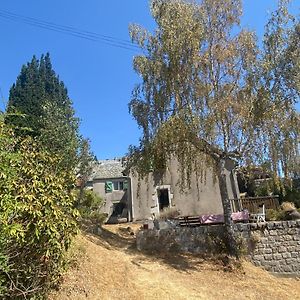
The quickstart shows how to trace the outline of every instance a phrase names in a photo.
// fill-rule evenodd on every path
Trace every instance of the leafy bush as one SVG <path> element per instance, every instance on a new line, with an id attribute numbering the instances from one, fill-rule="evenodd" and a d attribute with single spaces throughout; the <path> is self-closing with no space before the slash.
<path id="1" fill-rule="evenodd" d="M 285 212 L 281 209 L 278 210 L 274 209 L 267 209 L 266 212 L 266 220 L 269 221 L 276 221 L 285 220 Z"/>
<path id="2" fill-rule="evenodd" d="M 77 192 L 78 201 L 77 199 L 78 206 L 77 206 L 81 217 L 85 220 L 89 220 L 94 224 L 98 224 L 100 225 L 104 223 L 107 217 L 108 216 L 100 211 L 100 210 L 103 203 L 103 199 L 96 194 L 91 190 L 83 189 Z"/>
<path id="3" fill-rule="evenodd" d="M 17 143 L 12 133 L 6 129 L 4 124 L 0 122 L 0 237 L 0 297 L 14 299 L 26 297 L 30 298 L 43 296 L 51 285 L 56 283 L 65 264 L 65 254 L 70 244 L 72 238 L 77 232 L 76 218 L 79 214 L 73 207 L 75 196 L 72 191 L 75 180 L 74 175 L 69 171 L 61 167 L 61 158 L 46 151 L 29 138 Z"/>
<path id="4" fill-rule="evenodd" d="M 16 205 L 13 192 L 14 190 L 13 182 L 17 179 L 17 170 L 14 166 L 19 164 L 20 157 L 18 153 L 15 153 L 11 150 L 15 148 L 16 143 L 13 134 L 4 124 L 3 119 L 3 115 L 1 115 L 0 126 L 0 295 L 2 296 L 6 293 L 8 285 L 7 276 L 9 269 L 9 259 L 6 246 L 11 240 L 11 235 L 16 234 L 16 225 L 10 222 L 10 218 L 14 213 Z"/>
<path id="5" fill-rule="evenodd" d="M 92 210 L 99 209 L 101 206 L 103 202 L 102 198 L 100 197 L 95 193 L 91 190 L 85 189 L 81 191 L 79 191 L 78 196 L 80 198 L 78 202 L 79 202 L 78 206 L 80 207 L 78 208 L 86 208 Z"/>
<path id="6" fill-rule="evenodd" d="M 270 183 L 268 182 L 264 182 L 266 183 L 261 183 L 259 186 L 255 187 L 254 192 L 255 196 L 259 197 L 263 196 L 267 196 L 273 193 L 274 192 L 270 186 Z"/>
<path id="7" fill-rule="evenodd" d="M 93 223 L 99 225 L 103 224 L 107 218 L 107 214 L 97 211 L 92 211 L 89 216 L 89 218 L 92 222 Z"/>
<path id="8" fill-rule="evenodd" d="M 286 180 L 281 180 L 283 181 L 279 184 L 275 184 L 271 181 L 267 181 L 264 183 L 255 188 L 255 196 L 266 196 L 271 194 L 275 195 L 279 195 L 279 198 L 280 202 L 290 202 L 294 203 L 297 208 L 300 208 L 300 190 L 298 186 L 298 188 L 292 184 L 290 183 L 294 180 Z"/>
<path id="9" fill-rule="evenodd" d="M 267 209 L 266 212 L 266 220 L 269 221 L 274 221 L 289 220 L 289 213 L 296 210 L 294 203 L 290 202 L 283 202 L 278 210 L 272 209 Z M 299 208 L 298 212 L 300 210 Z"/>
<path id="10" fill-rule="evenodd" d="M 286 195 L 284 197 L 284 201 L 293 202 L 297 208 L 300 208 L 300 190 L 296 189 L 286 188 Z"/>

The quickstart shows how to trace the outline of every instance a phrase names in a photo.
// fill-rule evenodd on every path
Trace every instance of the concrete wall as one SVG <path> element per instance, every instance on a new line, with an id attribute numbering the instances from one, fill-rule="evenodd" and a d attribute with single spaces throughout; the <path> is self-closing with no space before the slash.
<path id="1" fill-rule="evenodd" d="M 209 168 L 201 175 L 192 174 L 191 181 L 191 186 L 186 190 L 182 191 L 178 185 L 179 180 L 178 163 L 173 159 L 168 165 L 166 173 L 160 177 L 157 175 L 150 174 L 146 179 L 139 182 L 137 175 L 132 175 L 133 218 L 136 220 L 149 219 L 153 214 L 158 215 L 159 213 L 158 198 L 158 189 L 169 188 L 169 194 L 170 206 L 178 209 L 183 216 L 205 214 L 222 214 L 223 212 L 218 180 L 211 169 Z M 227 185 L 229 193 L 229 198 L 235 198 L 239 196 L 239 192 L 235 174 L 230 170 L 235 166 L 229 163 L 228 162 L 226 173 Z"/>
<path id="2" fill-rule="evenodd" d="M 300 275 L 300 220 L 296 221 L 271 222 L 258 224 L 236 224 L 235 229 L 236 235 L 244 251 L 248 251 L 248 255 L 255 265 L 259 266 L 273 273 L 289 275 Z M 204 226 L 192 228 L 179 227 L 159 230 L 143 230 L 138 233 L 137 238 L 137 246 L 139 250 L 146 250 L 162 252 L 170 251 L 200 253 L 201 254 L 212 254 L 224 251 L 224 228 L 221 224 L 220 225 Z"/>

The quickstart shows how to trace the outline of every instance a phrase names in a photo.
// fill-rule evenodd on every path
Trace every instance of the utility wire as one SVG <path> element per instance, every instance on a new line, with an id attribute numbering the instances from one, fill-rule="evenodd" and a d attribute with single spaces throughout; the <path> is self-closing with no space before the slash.
<path id="1" fill-rule="evenodd" d="M 126 40 L 113 37 L 107 35 L 103 35 L 96 33 L 88 31 L 81 30 L 77 28 L 69 26 L 63 25 L 59 25 L 55 23 L 45 21 L 30 17 L 27 17 L 19 15 L 3 10 L 0 9 L 0 12 L 8 16 L 26 21 L 32 22 L 36 22 L 43 25 L 48 25 L 55 28 L 66 30 L 70 32 L 74 32 L 87 35 L 88 36 L 92 38 L 101 38 L 107 41 L 120 43 L 124 45 L 134 47 L 138 47 L 138 46 L 131 43 L 131 41 Z"/>
<path id="2" fill-rule="evenodd" d="M 129 41 L 112 37 L 113 36 L 103 35 L 88 31 L 81 30 L 74 27 L 62 25 L 33 18 L 19 15 L 0 9 L 0 18 L 5 19 L 11 21 L 22 23 L 33 26 L 61 33 L 80 38 L 96 42 L 104 43 L 111 46 L 133 51 L 137 51 L 139 48 L 138 46 L 133 44 Z"/>
<path id="3" fill-rule="evenodd" d="M 99 42 L 107 44 L 111 46 L 122 48 L 128 50 L 136 51 L 137 49 L 136 45 L 126 44 L 123 43 L 125 42 L 119 42 L 117 39 L 116 41 L 112 39 L 110 40 L 101 37 L 97 37 L 95 33 L 93 37 L 93 35 L 84 33 L 74 29 L 69 29 L 66 27 L 58 25 L 50 25 L 41 21 L 34 21 L 23 18 L 16 17 L 11 15 L 4 14 L 0 12 L 0 17 L 12 21 L 20 22 L 23 23 L 37 27 L 53 31 L 77 37 L 96 42 Z"/>

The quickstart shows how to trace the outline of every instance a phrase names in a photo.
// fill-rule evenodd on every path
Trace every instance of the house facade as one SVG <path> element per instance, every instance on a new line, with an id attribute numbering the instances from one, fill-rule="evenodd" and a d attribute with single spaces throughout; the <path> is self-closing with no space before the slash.
<path id="1" fill-rule="evenodd" d="M 87 188 L 91 189 L 99 196 L 103 199 L 103 204 L 100 210 L 108 216 L 107 221 L 109 223 L 127 222 L 132 220 L 131 211 L 131 198 L 130 178 L 123 174 L 124 167 L 123 167 L 121 159 L 110 159 L 108 160 L 103 160 L 99 161 L 93 166 L 93 171 L 87 184 Z"/>
<path id="2" fill-rule="evenodd" d="M 178 169 L 178 164 L 175 159 L 168 163 L 166 172 L 161 177 L 150 173 L 145 180 L 139 181 L 137 176 L 131 175 L 132 197 L 132 214 L 134 220 L 138 220 L 147 219 L 154 215 L 158 215 L 164 208 L 169 207 L 178 210 L 181 216 L 195 216 L 205 214 L 222 214 L 223 212 L 220 190 L 218 181 L 212 169 L 208 168 L 203 172 L 202 176 L 196 176 L 195 172 L 191 176 L 190 186 L 182 190 L 178 184 L 180 179 Z M 227 187 L 230 199 L 239 198 L 239 191 L 236 176 L 234 170 L 235 164 L 232 160 L 228 160 L 225 165 L 227 183 Z"/>
<path id="3" fill-rule="evenodd" d="M 122 160 L 109 160 L 105 161 L 100 161 L 91 179 L 87 185 L 105 201 L 101 212 L 108 214 L 108 223 L 116 223 L 120 222 L 145 220 L 158 215 L 166 208 L 173 208 L 179 211 L 181 216 L 194 216 L 204 214 L 222 214 L 223 210 L 218 180 L 211 169 L 209 168 L 203 172 L 202 177 L 192 173 L 190 186 L 182 191 L 178 184 L 179 182 L 178 163 L 174 160 L 170 161 L 167 166 L 167 170 L 161 175 L 151 173 L 141 181 L 133 171 L 127 177 L 123 174 Z M 227 187 L 230 199 L 239 198 L 239 192 L 236 175 L 234 170 L 235 164 L 231 159 L 225 162 L 225 171 L 227 183 Z"/>

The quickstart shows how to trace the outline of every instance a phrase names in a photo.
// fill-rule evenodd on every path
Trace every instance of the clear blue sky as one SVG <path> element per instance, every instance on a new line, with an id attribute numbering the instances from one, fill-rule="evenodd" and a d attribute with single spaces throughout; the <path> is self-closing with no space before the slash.
<path id="1" fill-rule="evenodd" d="M 139 81 L 132 69 L 132 60 L 134 52 L 110 46 L 31 26 L 6 20 L 0 17 L 0 86 L 3 96 L 7 100 L 9 89 L 18 76 L 21 66 L 32 58 L 34 54 L 38 57 L 43 53 L 50 52 L 54 69 L 66 85 L 78 116 L 81 120 L 81 131 L 83 135 L 91 139 L 93 152 L 101 159 L 117 157 L 124 155 L 130 144 L 137 144 L 140 134 L 136 124 L 128 112 L 128 105 L 133 87 Z M 112 36 L 121 39 L 129 40 L 128 27 L 129 23 L 138 23 L 151 30 L 154 24 L 149 13 L 148 0 L 91 0 L 87 1 L 77 0 L 1 0 L 0 10 L 5 10 L 17 14 L 63 25 L 72 26 L 82 30 L 91 31 L 99 34 Z M 268 11 L 273 10 L 276 4 L 276 0 L 244 0 L 244 15 L 241 23 L 249 28 L 256 30 L 260 38 L 263 33 L 264 25 L 268 16 Z M 293 13 L 299 13 L 299 0 L 293 0 Z M 1 103 L 0 108 L 4 109 Z"/>

